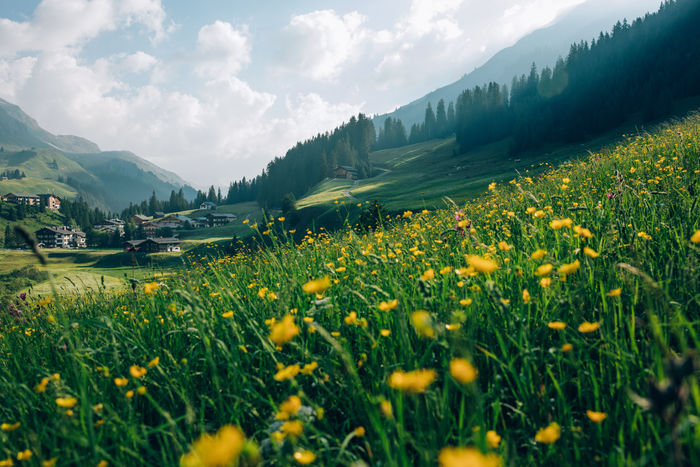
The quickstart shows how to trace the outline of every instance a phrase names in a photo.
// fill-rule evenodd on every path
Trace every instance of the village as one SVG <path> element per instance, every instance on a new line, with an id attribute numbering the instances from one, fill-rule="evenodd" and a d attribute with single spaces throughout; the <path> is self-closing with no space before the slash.
<path id="1" fill-rule="evenodd" d="M 104 220 L 85 229 L 121 238 L 119 242 L 126 251 L 147 253 L 170 252 L 181 252 L 181 241 L 178 237 L 178 231 L 211 228 L 225 225 L 238 218 L 234 213 L 216 213 L 217 204 L 206 200 L 199 207 L 199 211 L 209 211 L 204 216 L 190 217 L 175 213 L 155 212 L 153 216 L 137 214 L 125 221 L 116 217 Z M 74 249 L 90 247 L 86 232 L 72 225 L 46 225 L 34 231 L 39 248 L 55 248 Z M 54 194 L 8 193 L 0 198 L 5 203 L 43 208 L 55 212 L 61 212 L 61 198 Z"/>

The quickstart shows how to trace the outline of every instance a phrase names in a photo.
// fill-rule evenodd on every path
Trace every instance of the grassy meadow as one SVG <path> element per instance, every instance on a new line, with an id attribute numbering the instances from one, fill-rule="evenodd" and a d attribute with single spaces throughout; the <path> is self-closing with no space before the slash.
<path id="1" fill-rule="evenodd" d="M 344 230 L 331 234 L 310 232 L 296 245 L 284 231 L 272 238 L 273 247 L 224 257 L 194 256 L 187 268 L 172 268 L 135 288 L 97 289 L 89 294 L 21 301 L 0 318 L 0 465 L 179 465 L 183 466 L 272 465 L 428 465 L 459 466 L 542 465 L 685 465 L 700 457 L 700 391 L 696 350 L 700 344 L 700 117 L 694 116 L 651 134 L 628 137 L 622 144 L 528 177 L 491 182 L 477 199 L 447 209 L 406 211 L 375 231 Z M 259 236 L 272 237 L 281 223 L 274 219 L 269 225 L 245 226 Z"/>

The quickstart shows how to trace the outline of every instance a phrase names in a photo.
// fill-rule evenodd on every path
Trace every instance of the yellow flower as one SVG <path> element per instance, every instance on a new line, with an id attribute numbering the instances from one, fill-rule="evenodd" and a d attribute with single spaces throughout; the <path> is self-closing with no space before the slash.
<path id="1" fill-rule="evenodd" d="M 301 369 L 298 364 L 294 364 L 281 368 L 274 376 L 274 380 L 281 381 L 293 378 L 299 373 Z"/>
<path id="2" fill-rule="evenodd" d="M 450 266 L 446 266 L 439 271 L 442 275 L 450 273 L 453 269 L 454 268 Z"/>
<path id="3" fill-rule="evenodd" d="M 496 186 L 496 182 L 493 182 L 488 185 L 488 190 L 491 191 L 495 190 Z"/>
<path id="4" fill-rule="evenodd" d="M 467 260 L 470 266 L 471 266 L 477 271 L 484 273 L 492 273 L 498 269 L 498 264 L 492 260 L 475 255 L 467 255 Z"/>
<path id="5" fill-rule="evenodd" d="M 413 214 L 413 212 L 409 210 L 408 210 L 404 212 L 402 216 L 404 218 L 410 218 Z"/>
<path id="6" fill-rule="evenodd" d="M 114 378 L 114 384 L 118 387 L 122 387 L 127 385 L 128 383 L 128 379 L 126 378 Z"/>
<path id="7" fill-rule="evenodd" d="M 547 250 L 542 249 L 538 249 L 530 255 L 531 259 L 535 260 L 539 260 L 543 258 L 547 253 Z"/>
<path id="8" fill-rule="evenodd" d="M 158 365 L 159 363 L 159 357 L 157 356 L 147 364 L 148 368 L 152 368 Z"/>
<path id="9" fill-rule="evenodd" d="M 3 460 L 0 460 L 0 467 L 12 467 L 14 464 L 14 462 L 12 458 L 11 457 Z"/>
<path id="10" fill-rule="evenodd" d="M 133 398 L 134 394 L 135 394 L 133 390 L 128 390 L 130 391 L 127 391 L 125 395 L 126 395 L 127 398 Z"/>
<path id="11" fill-rule="evenodd" d="M 545 212 L 542 210 L 538 210 L 534 212 L 533 216 L 536 218 L 540 218 L 545 216 Z"/>
<path id="12" fill-rule="evenodd" d="M 637 237 L 641 238 L 648 241 L 652 239 L 652 237 L 648 234 L 645 232 L 642 231 L 637 234 Z"/>
<path id="13" fill-rule="evenodd" d="M 558 269 L 559 274 L 569 275 L 574 273 L 578 270 L 580 266 L 580 262 L 579 260 L 575 260 L 574 262 L 566 264 L 561 265 Z"/>
<path id="14" fill-rule="evenodd" d="M 136 378 L 137 379 L 141 378 L 146 375 L 147 371 L 147 369 L 139 366 L 137 365 L 132 365 L 129 370 L 132 377 Z"/>
<path id="15" fill-rule="evenodd" d="M 25 450 L 17 453 L 17 460 L 22 461 L 26 461 L 31 459 L 33 455 L 32 451 L 28 449 Z"/>
<path id="16" fill-rule="evenodd" d="M 496 431 L 492 430 L 489 430 L 486 435 L 486 440 L 489 447 L 493 449 L 497 449 L 499 445 L 501 440 L 501 436 L 498 435 Z"/>
<path id="17" fill-rule="evenodd" d="M 78 399 L 74 397 L 67 397 L 63 398 L 56 398 L 55 401 L 58 406 L 64 408 L 70 408 L 74 407 L 77 403 Z"/>
<path id="18" fill-rule="evenodd" d="M 388 337 L 391 333 L 392 332 L 388 329 L 384 329 L 380 330 L 380 335 L 384 337 Z"/>
<path id="19" fill-rule="evenodd" d="M 298 420 L 294 420 L 292 421 L 288 421 L 283 424 L 281 428 L 281 431 L 286 434 L 291 436 L 296 437 L 300 436 L 303 432 L 304 426 L 302 422 Z"/>
<path id="20" fill-rule="evenodd" d="M 498 248 L 502 251 L 509 251 L 512 247 L 512 245 L 510 245 L 506 242 L 505 241 L 501 241 L 500 243 L 499 241 Z"/>
<path id="21" fill-rule="evenodd" d="M 143 395 L 146 394 L 147 390 L 148 389 L 144 386 L 141 386 L 137 388 L 137 392 L 139 395 Z"/>
<path id="22" fill-rule="evenodd" d="M 599 321 L 594 323 L 587 322 L 583 322 L 583 323 L 579 325 L 578 330 L 579 332 L 584 333 L 590 333 L 595 331 L 599 329 L 600 325 Z"/>
<path id="23" fill-rule="evenodd" d="M 563 352 L 569 352 L 573 350 L 573 345 L 569 343 L 562 345 L 561 350 Z"/>
<path id="24" fill-rule="evenodd" d="M 527 289 L 523 289 L 522 294 L 523 302 L 524 304 L 528 304 L 531 298 L 529 291 Z"/>
<path id="25" fill-rule="evenodd" d="M 435 370 L 429 369 L 420 369 L 408 372 L 404 372 L 400 370 L 393 372 L 388 379 L 388 384 L 391 388 L 410 393 L 423 393 L 431 383 L 435 380 L 436 376 Z"/>
<path id="26" fill-rule="evenodd" d="M 2 423 L 0 426 L 0 430 L 4 431 L 5 432 L 10 432 L 15 430 L 19 428 L 21 424 L 21 422 L 17 422 L 13 424 L 6 423 Z"/>
<path id="27" fill-rule="evenodd" d="M 551 444 L 555 442 L 560 438 L 561 432 L 561 428 L 556 422 L 552 422 L 546 427 L 539 430 L 538 431 L 535 437 L 535 441 L 541 443 L 547 444 Z"/>
<path id="28" fill-rule="evenodd" d="M 55 457 L 50 459 L 42 461 L 42 467 L 55 467 L 56 463 L 57 463 L 58 457 Z"/>
<path id="29" fill-rule="evenodd" d="M 559 321 L 548 322 L 548 326 L 550 329 L 557 330 L 562 330 L 566 328 L 566 323 Z"/>
<path id="30" fill-rule="evenodd" d="M 621 288 L 611 289 L 607 294 L 606 292 L 606 296 L 611 297 L 616 297 L 621 295 Z"/>
<path id="31" fill-rule="evenodd" d="M 146 283 L 144 286 L 144 293 L 148 295 L 152 293 L 157 290 L 160 286 L 159 283 L 155 282 L 149 282 L 151 283 Z"/>
<path id="32" fill-rule="evenodd" d="M 388 302 L 382 301 L 378 306 L 378 308 L 382 311 L 389 311 L 395 309 L 398 305 L 398 301 L 399 300 L 395 299 Z"/>
<path id="33" fill-rule="evenodd" d="M 432 280 L 435 276 L 435 272 L 433 268 L 431 268 L 427 270 L 420 276 L 420 279 L 424 281 L 428 281 Z"/>
<path id="34" fill-rule="evenodd" d="M 305 365 L 304 366 L 299 372 L 305 375 L 310 375 L 317 367 L 318 369 L 318 362 L 314 361 L 310 363 Z"/>
<path id="35" fill-rule="evenodd" d="M 454 378 L 459 382 L 463 384 L 468 384 L 476 380 L 479 371 L 467 360 L 460 358 L 455 358 L 450 363 L 450 372 L 453 378 Z"/>
<path id="36" fill-rule="evenodd" d="M 500 467 L 501 461 L 499 457 L 493 453 L 485 455 L 478 450 L 472 447 L 444 447 L 439 454 L 438 459 L 440 467 Z"/>
<path id="37" fill-rule="evenodd" d="M 299 464 L 303 465 L 307 465 L 315 461 L 316 456 L 313 452 L 306 450 L 299 450 L 294 453 L 293 457 Z"/>
<path id="38" fill-rule="evenodd" d="M 432 319 L 429 313 L 423 310 L 412 312 L 411 317 L 411 322 L 414 328 L 418 335 L 422 337 L 433 338 L 436 334 L 434 329 L 432 325 Z"/>
<path id="39" fill-rule="evenodd" d="M 564 218 L 566 219 L 555 219 L 550 222 L 550 227 L 555 230 L 558 230 L 564 227 L 571 227 L 573 223 L 572 219 L 568 218 Z"/>
<path id="40" fill-rule="evenodd" d="M 589 229 L 585 228 L 582 227 L 577 225 L 578 226 L 574 226 L 574 232 L 578 235 L 582 237 L 588 238 L 592 238 L 593 236 Z"/>
<path id="41" fill-rule="evenodd" d="M 288 419 L 291 415 L 295 415 L 300 409 L 302 405 L 301 399 L 295 395 L 291 395 L 287 400 L 280 404 L 280 413 L 277 414 L 277 419 Z"/>
<path id="42" fill-rule="evenodd" d="M 536 276 L 544 276 L 550 274 L 553 269 L 553 265 L 548 263 L 542 265 L 538 267 L 535 273 Z"/>
<path id="43" fill-rule="evenodd" d="M 229 311 L 221 314 L 222 317 L 228 319 L 233 317 L 234 313 L 233 311 Z"/>
<path id="44" fill-rule="evenodd" d="M 527 213 L 525 214 L 533 214 L 536 210 L 536 208 L 534 207 L 528 207 L 525 212 Z"/>
<path id="45" fill-rule="evenodd" d="M 539 281 L 541 287 L 546 288 L 550 286 L 551 284 L 551 278 L 545 277 Z"/>
<path id="46" fill-rule="evenodd" d="M 698 230 L 696 230 L 690 239 L 692 243 L 700 243 L 700 229 Z"/>
<path id="47" fill-rule="evenodd" d="M 361 426 L 359 426 L 353 430 L 353 434 L 357 437 L 364 437 L 366 433 L 365 428 Z"/>
<path id="48" fill-rule="evenodd" d="M 584 247 L 584 254 L 592 258 L 597 258 L 600 254 L 593 249 L 589 247 Z"/>
<path id="49" fill-rule="evenodd" d="M 293 315 L 286 315 L 282 320 L 273 325 L 269 337 L 271 341 L 277 345 L 281 346 L 289 342 L 300 333 L 300 328 L 295 323 Z"/>
<path id="50" fill-rule="evenodd" d="M 220 428 L 215 435 L 211 435 L 206 433 L 202 434 L 198 440 L 194 442 L 189 452 L 181 457 L 180 462 L 180 467 L 226 467 L 232 465 L 239 456 L 243 448 L 245 441 L 245 437 L 242 431 L 237 426 L 227 425 Z"/>
<path id="51" fill-rule="evenodd" d="M 331 284 L 330 278 L 327 276 L 322 278 L 321 278 L 310 281 L 306 283 L 302 286 L 303 291 L 310 294 L 321 294 L 327 290 Z"/>
<path id="52" fill-rule="evenodd" d="M 586 412 L 587 417 L 592 421 L 596 423 L 600 423 L 606 419 L 608 415 L 604 412 L 600 412 L 588 410 Z"/>
<path id="53" fill-rule="evenodd" d="M 383 400 L 380 404 L 380 409 L 383 415 L 387 418 L 392 418 L 393 416 L 393 409 L 390 401 L 386 400 Z"/>
<path id="54" fill-rule="evenodd" d="M 459 302 L 461 306 L 467 306 L 471 305 L 473 301 L 471 298 L 466 298 L 468 299 L 461 299 Z"/>

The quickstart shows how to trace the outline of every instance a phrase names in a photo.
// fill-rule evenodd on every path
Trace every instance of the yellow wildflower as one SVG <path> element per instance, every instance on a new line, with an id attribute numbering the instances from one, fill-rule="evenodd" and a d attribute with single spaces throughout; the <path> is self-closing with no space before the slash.
<path id="1" fill-rule="evenodd" d="M 429 369 L 420 369 L 408 372 L 404 372 L 400 370 L 393 372 L 388 379 L 388 384 L 391 388 L 410 393 L 423 393 L 431 383 L 435 380 L 436 376 L 435 370 Z"/>
<path id="2" fill-rule="evenodd" d="M 597 258 L 600 254 L 593 249 L 589 247 L 584 247 L 584 254 L 592 258 Z"/>
<path id="3" fill-rule="evenodd" d="M 14 464 L 14 462 L 12 458 L 11 457 L 3 460 L 0 460 L 0 467 L 12 467 Z"/>
<path id="4" fill-rule="evenodd" d="M 424 281 L 428 281 L 432 280 L 435 276 L 435 272 L 433 268 L 430 268 L 424 272 L 420 277 L 420 279 Z"/>
<path id="5" fill-rule="evenodd" d="M 597 322 L 593 323 L 587 322 L 583 322 L 585 323 L 580 324 L 578 328 L 578 331 L 582 333 L 590 333 L 595 331 L 599 329 L 601 323 Z"/>
<path id="6" fill-rule="evenodd" d="M 562 330 L 566 328 L 566 323 L 559 321 L 548 322 L 548 326 L 550 329 L 557 330 Z"/>
<path id="7" fill-rule="evenodd" d="M 353 430 L 353 434 L 357 437 L 364 437 L 366 433 L 365 428 L 361 426 L 359 426 Z"/>
<path id="8" fill-rule="evenodd" d="M 542 265 L 538 267 L 535 273 L 536 276 L 544 276 L 550 274 L 553 269 L 553 265 L 548 263 Z"/>
<path id="9" fill-rule="evenodd" d="M 114 384 L 118 387 L 122 387 L 127 385 L 128 383 L 128 379 L 126 378 L 114 378 Z"/>
<path id="10" fill-rule="evenodd" d="M 698 230 L 696 230 L 690 239 L 692 243 L 700 243 L 700 229 Z"/>
<path id="11" fill-rule="evenodd" d="M 298 364 L 294 364 L 281 368 L 274 376 L 274 380 L 281 381 L 293 378 L 299 373 L 301 369 Z"/>
<path id="12" fill-rule="evenodd" d="M 26 461 L 31 459 L 33 455 L 32 451 L 28 449 L 26 449 L 26 450 L 18 452 L 17 456 L 17 460 L 22 461 Z"/>
<path id="13" fill-rule="evenodd" d="M 498 248 L 502 251 L 509 251 L 511 248 L 512 250 L 512 245 L 510 245 L 506 242 L 504 241 L 502 241 L 498 243 Z"/>
<path id="14" fill-rule="evenodd" d="M 291 395 L 287 400 L 280 404 L 280 412 L 277 416 L 278 419 L 288 419 L 290 415 L 295 415 L 300 409 L 302 405 L 301 399 L 296 395 Z M 280 414 L 284 414 L 287 416 L 280 417 Z"/>
<path id="15" fill-rule="evenodd" d="M 547 253 L 547 250 L 542 249 L 538 249 L 530 255 L 531 259 L 535 260 L 539 260 L 543 258 Z"/>
<path id="16" fill-rule="evenodd" d="M 581 227 L 582 226 L 576 225 L 578 226 L 574 226 L 574 232 L 578 235 L 585 238 L 591 238 L 594 236 L 593 235 L 589 229 Z"/>
<path id="17" fill-rule="evenodd" d="M 42 461 L 42 467 L 55 467 L 56 463 L 57 463 L 58 457 L 55 457 L 50 459 Z"/>
<path id="18" fill-rule="evenodd" d="M 499 445 L 501 440 L 501 436 L 498 435 L 496 431 L 492 430 L 489 430 L 486 435 L 486 440 L 489 447 L 493 449 L 497 449 Z"/>
<path id="19" fill-rule="evenodd" d="M 310 375 L 317 367 L 318 369 L 318 362 L 314 361 L 310 363 L 305 365 L 304 366 L 299 372 L 305 375 Z"/>
<path id="20" fill-rule="evenodd" d="M 384 329 L 380 330 L 380 335 L 384 337 L 388 337 L 391 333 L 392 332 L 388 329 Z"/>
<path id="21" fill-rule="evenodd" d="M 129 369 L 131 376 L 137 379 L 141 378 L 146 375 L 147 371 L 147 369 L 139 366 L 137 365 L 131 365 Z"/>
<path id="22" fill-rule="evenodd" d="M 307 465 L 315 461 L 316 456 L 313 452 L 306 450 L 299 450 L 295 451 L 293 456 L 297 463 L 303 465 Z"/>
<path id="23" fill-rule="evenodd" d="M 545 277 L 539 281 L 541 287 L 546 288 L 550 286 L 552 281 L 551 282 L 551 278 Z"/>
<path id="24" fill-rule="evenodd" d="M 432 319 L 429 313 L 423 310 L 412 312 L 411 317 L 411 322 L 418 335 L 422 337 L 433 338 L 436 334 L 434 329 L 432 325 Z"/>
<path id="25" fill-rule="evenodd" d="M 148 295 L 152 293 L 157 290 L 160 286 L 159 283 L 155 282 L 149 282 L 144 285 L 144 293 Z"/>
<path id="26" fill-rule="evenodd" d="M 382 311 L 389 311 L 395 309 L 398 305 L 398 301 L 399 300 L 395 299 L 388 302 L 382 301 L 378 306 L 378 308 Z"/>
<path id="27" fill-rule="evenodd" d="M 281 346 L 289 342 L 300 333 L 300 328 L 295 323 L 293 315 L 286 315 L 282 320 L 273 325 L 269 337 L 271 341 L 277 345 Z"/>
<path id="28" fill-rule="evenodd" d="M 467 306 L 471 305 L 473 301 L 471 298 L 466 298 L 468 299 L 461 299 L 459 302 L 461 306 Z"/>
<path id="29" fill-rule="evenodd" d="M 637 237 L 641 238 L 648 241 L 652 239 L 652 237 L 648 234 L 645 232 L 642 231 L 637 234 Z"/>
<path id="30" fill-rule="evenodd" d="M 574 273 L 578 270 L 580 266 L 580 262 L 579 260 L 575 260 L 574 262 L 566 264 L 561 265 L 558 269 L 559 274 L 569 275 Z"/>
<path id="31" fill-rule="evenodd" d="M 147 363 L 148 368 L 152 368 L 158 365 L 159 363 L 159 357 L 157 356 L 149 362 Z"/>
<path id="32" fill-rule="evenodd" d="M 321 294 L 327 290 L 331 284 L 329 276 L 325 276 L 325 277 L 309 281 L 302 286 L 303 291 L 310 294 Z"/>
<path id="33" fill-rule="evenodd" d="M 555 442 L 560 438 L 561 432 L 561 428 L 556 422 L 552 422 L 546 427 L 541 429 L 536 433 L 535 440 L 537 442 L 547 444 L 551 444 Z"/>
<path id="34" fill-rule="evenodd" d="M 611 289 L 607 294 L 606 292 L 606 296 L 611 297 L 616 297 L 621 295 L 621 288 Z"/>
<path id="35" fill-rule="evenodd" d="M 573 350 L 573 345 L 569 343 L 562 345 L 561 350 L 563 352 L 569 352 Z"/>
<path id="36" fill-rule="evenodd" d="M 501 461 L 499 457 L 493 453 L 485 455 L 478 450 L 472 447 L 444 447 L 439 454 L 438 459 L 440 467 L 500 467 Z"/>
<path id="37" fill-rule="evenodd" d="M 592 421 L 596 423 L 600 423 L 606 419 L 608 415 L 604 412 L 600 412 L 588 410 L 586 412 L 587 417 Z"/>
<path id="38" fill-rule="evenodd" d="M 294 420 L 292 421 L 288 421 L 283 424 L 281 428 L 281 431 L 286 434 L 291 436 L 296 437 L 300 436 L 303 432 L 304 426 L 302 422 L 298 420 Z"/>
<path id="39" fill-rule="evenodd" d="M 476 271 L 483 273 L 492 273 L 498 269 L 498 264 L 492 260 L 475 255 L 467 255 L 466 259 L 471 267 L 472 266 Z"/>
<path id="40" fill-rule="evenodd" d="M 15 430 L 19 428 L 21 424 L 21 422 L 17 422 L 13 424 L 6 423 L 2 423 L 0 426 L 0 430 L 4 431 L 5 432 L 10 432 Z"/>
<path id="41" fill-rule="evenodd" d="M 202 434 L 198 440 L 194 442 L 189 452 L 180 458 L 180 467 L 225 467 L 234 464 L 242 451 L 245 441 L 245 437 L 242 431 L 237 426 L 227 425 L 222 427 L 213 435 L 206 433 Z"/>
<path id="42" fill-rule="evenodd" d="M 529 291 L 527 289 L 523 289 L 522 294 L 523 302 L 524 304 L 528 304 L 531 298 Z"/>
<path id="43" fill-rule="evenodd" d="M 467 360 L 460 358 L 455 358 L 450 363 L 450 372 L 453 378 L 454 378 L 459 382 L 463 384 L 468 384 L 476 380 L 479 371 Z"/>
<path id="44" fill-rule="evenodd" d="M 74 397 L 67 397 L 63 398 L 56 398 L 55 401 L 58 406 L 64 408 L 70 408 L 74 407 L 77 403 L 78 399 Z"/>
<path id="45" fill-rule="evenodd" d="M 571 227 L 573 223 L 572 219 L 568 218 L 564 218 L 566 219 L 555 219 L 550 222 L 550 227 L 555 230 L 558 230 L 565 227 Z"/>

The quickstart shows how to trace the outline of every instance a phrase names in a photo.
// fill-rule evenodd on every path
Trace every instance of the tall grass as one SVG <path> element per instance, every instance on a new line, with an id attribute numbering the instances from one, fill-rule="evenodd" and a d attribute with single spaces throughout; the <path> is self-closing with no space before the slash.
<path id="1" fill-rule="evenodd" d="M 0 334 L 0 423 L 0 460 L 19 462 L 30 453 L 32 462 L 62 465 L 177 465 L 199 437 L 228 425 L 240 426 L 250 443 L 232 453 L 243 464 L 285 465 L 312 461 L 318 464 L 427 465 L 463 458 L 514 465 L 576 465 L 584 463 L 661 465 L 688 462 L 700 455 L 700 392 L 693 350 L 699 345 L 700 263 L 698 199 L 700 118 L 695 116 L 649 135 L 628 137 L 626 143 L 529 179 L 527 174 L 503 185 L 492 184 L 484 197 L 450 210 L 409 213 L 387 221 L 384 228 L 366 233 L 349 229 L 333 234 L 309 234 L 299 246 L 278 234 L 272 248 L 220 258 L 196 257 L 190 266 L 118 294 L 105 293 L 19 304 L 20 314 L 3 313 Z M 207 447 L 236 443 L 237 435 L 221 431 Z M 259 235 L 273 236 L 274 225 L 256 226 Z M 434 370 L 420 375 L 398 373 L 419 369 Z M 447 446 L 474 448 L 448 451 Z"/>

